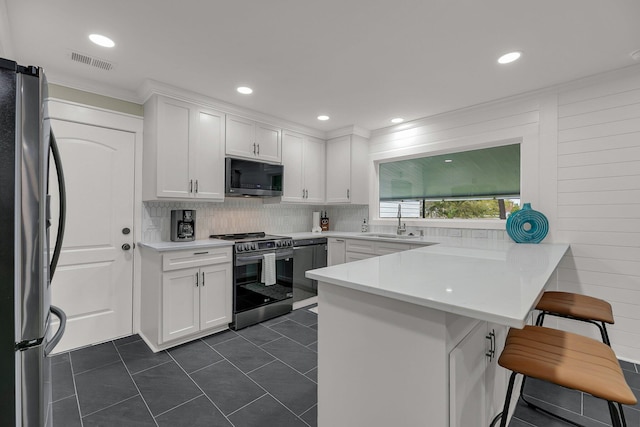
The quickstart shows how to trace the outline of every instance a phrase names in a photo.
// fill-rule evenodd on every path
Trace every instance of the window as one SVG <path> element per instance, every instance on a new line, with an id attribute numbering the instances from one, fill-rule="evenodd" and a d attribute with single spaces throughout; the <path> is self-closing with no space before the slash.
<path id="1" fill-rule="evenodd" d="M 519 209 L 520 199 L 520 144 L 507 145 L 483 149 L 383 163 L 379 164 L 379 184 L 380 218 L 397 217 L 398 206 L 401 205 L 403 218 L 476 218 L 505 219 L 508 214 Z"/>

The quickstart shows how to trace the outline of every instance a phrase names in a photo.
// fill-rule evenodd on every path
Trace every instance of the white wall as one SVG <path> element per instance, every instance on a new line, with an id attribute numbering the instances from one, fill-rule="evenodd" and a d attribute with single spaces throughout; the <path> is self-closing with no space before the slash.
<path id="1" fill-rule="evenodd" d="M 407 125 L 384 129 L 373 133 L 370 145 L 372 162 L 386 159 L 408 157 L 482 147 L 504 140 L 522 140 L 522 200 L 546 215 L 550 222 L 550 231 L 545 242 L 570 242 L 572 250 L 563 260 L 558 271 L 557 289 L 579 292 L 608 300 L 613 306 L 616 324 L 609 328 L 613 347 L 620 358 L 640 362 L 640 69 L 636 66 L 616 72 L 538 93 L 428 118 Z M 551 321 L 548 326 L 556 326 L 597 337 L 594 327 L 573 322 Z M 377 200 L 377 176 L 372 165 L 370 200 Z M 369 210 L 375 213 L 376 207 L 373 201 Z"/>
<path id="2" fill-rule="evenodd" d="M 587 294 L 607 300 L 612 304 L 616 323 L 609 328 L 614 349 L 620 357 L 640 362 L 640 73 L 632 74 L 591 86 L 560 92 L 558 106 L 558 199 L 557 240 L 571 242 L 571 256 L 564 259 L 559 270 L 559 288 Z M 575 330 L 584 332 L 584 328 L 571 327 Z"/>

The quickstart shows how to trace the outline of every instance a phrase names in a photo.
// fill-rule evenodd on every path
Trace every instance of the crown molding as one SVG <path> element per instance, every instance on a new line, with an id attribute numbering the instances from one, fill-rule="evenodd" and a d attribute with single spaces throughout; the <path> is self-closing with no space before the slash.
<path id="1" fill-rule="evenodd" d="M 243 108 L 233 104 L 213 98 L 191 91 L 153 80 L 147 78 L 137 92 L 138 99 L 144 103 L 155 94 L 166 96 L 192 103 L 219 110 L 225 113 L 236 115 L 282 128 L 322 139 L 327 139 L 325 132 L 277 117 L 249 109 Z"/>
<path id="2" fill-rule="evenodd" d="M 340 137 L 348 135 L 357 135 L 369 140 L 371 136 L 371 131 L 359 126 L 355 125 L 349 126 L 333 130 L 326 133 L 326 138 L 331 139 Z"/>
<path id="3" fill-rule="evenodd" d="M 93 81 L 86 80 L 74 77 L 72 78 L 63 74 L 59 74 L 54 71 L 44 70 L 47 77 L 47 81 L 54 84 L 99 95 L 137 104 L 142 105 L 136 94 L 130 91 L 103 84 Z"/>

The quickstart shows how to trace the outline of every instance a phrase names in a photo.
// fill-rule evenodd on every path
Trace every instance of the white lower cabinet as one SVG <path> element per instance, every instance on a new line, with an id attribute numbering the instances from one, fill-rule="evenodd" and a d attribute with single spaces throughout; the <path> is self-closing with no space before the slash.
<path id="1" fill-rule="evenodd" d="M 416 248 L 418 246 L 407 243 L 396 243 L 363 239 L 340 239 L 345 241 L 345 249 L 344 262 L 350 262 L 393 253 Z M 337 257 L 332 256 L 332 246 L 330 241 L 329 244 L 329 260 L 337 260 Z"/>
<path id="2" fill-rule="evenodd" d="M 229 304 L 230 298 L 231 268 L 230 264 L 220 264 L 211 266 L 174 271 L 163 274 L 162 297 L 163 302 L 162 319 L 162 334 L 163 342 L 167 342 L 199 332 L 222 326 L 226 328 L 231 321 L 231 308 Z"/>
<path id="3" fill-rule="evenodd" d="M 497 359 L 502 350 L 507 328 L 503 326 L 480 321 L 468 335 L 449 352 L 449 391 L 450 427 L 469 427 L 479 425 L 489 425 L 492 419 L 501 411 L 506 390 L 508 372 L 497 364 Z"/>
<path id="4" fill-rule="evenodd" d="M 165 349 L 227 328 L 232 319 L 232 247 L 202 249 L 198 251 L 174 251 L 161 253 L 148 249 L 142 250 L 142 276 L 141 335 L 154 351 Z"/>
<path id="5" fill-rule="evenodd" d="M 327 265 L 330 266 L 335 265 L 342 264 L 346 262 L 346 240 L 338 238 L 328 238 L 328 244 Z"/>

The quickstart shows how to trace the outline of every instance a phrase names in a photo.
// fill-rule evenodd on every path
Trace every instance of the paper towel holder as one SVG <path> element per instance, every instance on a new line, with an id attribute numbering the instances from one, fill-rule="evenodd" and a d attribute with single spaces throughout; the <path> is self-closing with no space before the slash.
<path id="1" fill-rule="evenodd" d="M 320 224 L 320 212 L 313 212 L 312 227 L 311 232 L 314 233 L 321 233 L 322 230 Z"/>

